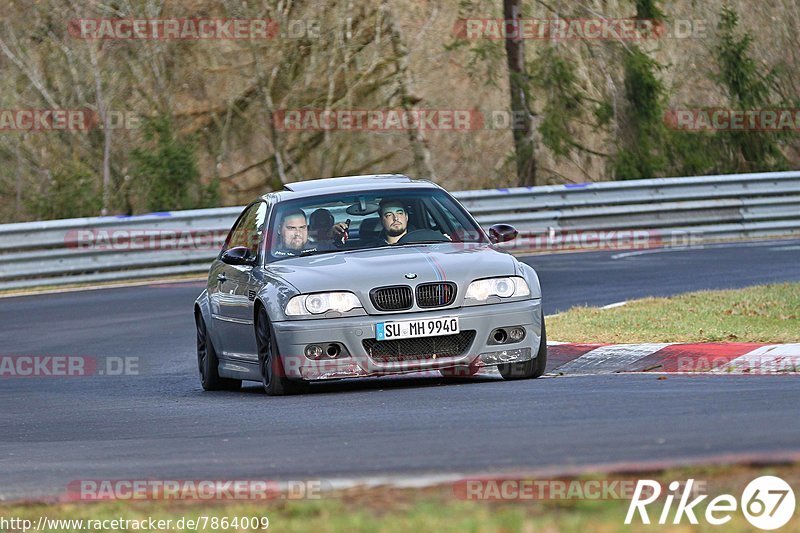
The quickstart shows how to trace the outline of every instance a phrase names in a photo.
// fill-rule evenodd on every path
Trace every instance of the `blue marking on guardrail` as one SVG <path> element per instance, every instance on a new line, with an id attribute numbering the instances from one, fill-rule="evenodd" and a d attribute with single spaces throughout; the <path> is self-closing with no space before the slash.
<path id="1" fill-rule="evenodd" d="M 172 212 L 155 212 L 151 213 L 146 213 L 135 215 L 116 215 L 107 218 L 122 219 L 129 219 L 140 218 L 149 216 L 168 217 L 172 216 Z"/>
<path id="2" fill-rule="evenodd" d="M 500 192 L 507 193 L 509 192 L 509 189 L 507 188 L 497 188 L 496 190 Z"/>
<path id="3" fill-rule="evenodd" d="M 576 184 L 565 184 L 564 187 L 567 188 L 583 188 L 588 187 L 592 185 L 591 183 L 580 183 Z"/>

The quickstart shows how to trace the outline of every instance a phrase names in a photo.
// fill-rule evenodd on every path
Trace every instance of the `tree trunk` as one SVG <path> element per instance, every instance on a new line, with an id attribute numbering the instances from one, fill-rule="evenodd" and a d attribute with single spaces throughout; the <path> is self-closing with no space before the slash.
<path id="1" fill-rule="evenodd" d="M 512 119 L 518 181 L 520 186 L 531 186 L 536 185 L 536 158 L 533 131 L 532 114 L 528 105 L 527 86 L 527 77 L 525 65 L 524 42 L 517 31 L 517 38 L 506 38 L 505 44 L 509 74 L 509 83 L 511 102 Z M 503 0 L 504 21 L 518 20 L 521 14 L 522 0 Z"/>
<path id="2" fill-rule="evenodd" d="M 413 82 L 409 71 L 408 62 L 409 52 L 403 40 L 401 32 L 390 10 L 388 1 L 384 0 L 381 5 L 382 16 L 386 19 L 395 62 L 397 67 L 398 93 L 403 111 L 410 114 L 415 110 L 415 106 L 421 99 L 413 94 Z M 416 177 L 435 181 L 436 177 L 427 140 L 418 127 L 412 125 L 407 132 L 413 152 Z"/>
<path id="3" fill-rule="evenodd" d="M 23 193 L 22 159 L 20 151 L 20 144 L 21 142 L 18 138 L 15 145 L 16 166 L 15 181 L 16 188 L 15 193 L 15 220 L 22 220 L 22 191 Z"/>
<path id="4" fill-rule="evenodd" d="M 108 215 L 110 211 L 111 195 L 111 175 L 110 164 L 112 137 L 112 132 L 109 117 L 109 111 L 107 107 L 102 84 L 102 74 L 98 60 L 98 51 L 95 47 L 93 42 L 89 44 L 91 66 L 92 66 L 95 84 L 97 112 L 102 123 L 104 144 L 103 151 L 102 188 L 102 204 L 101 215 L 104 216 Z"/>

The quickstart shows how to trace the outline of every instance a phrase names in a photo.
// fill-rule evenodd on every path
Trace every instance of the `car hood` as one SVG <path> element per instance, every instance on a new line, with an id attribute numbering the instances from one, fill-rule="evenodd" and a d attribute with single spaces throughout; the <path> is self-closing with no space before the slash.
<path id="1" fill-rule="evenodd" d="M 436 244 L 396 246 L 364 250 L 349 251 L 283 260 L 266 268 L 271 274 L 279 276 L 303 293 L 330 291 L 350 291 L 360 294 L 368 294 L 370 290 L 377 287 L 395 285 L 415 285 L 421 283 L 446 280 L 455 282 L 463 288 L 473 280 L 487 277 L 515 275 L 516 271 L 516 261 L 511 255 L 494 249 L 488 244 L 438 243 Z"/>

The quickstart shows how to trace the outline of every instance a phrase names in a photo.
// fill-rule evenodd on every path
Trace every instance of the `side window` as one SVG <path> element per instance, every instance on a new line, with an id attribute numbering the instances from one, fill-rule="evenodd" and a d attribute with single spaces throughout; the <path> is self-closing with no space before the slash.
<path id="1" fill-rule="evenodd" d="M 427 215 L 427 211 L 424 206 L 421 200 L 417 198 L 403 201 L 407 206 L 408 224 L 410 228 L 419 230 L 420 229 L 429 229 L 430 225 Z"/>
<path id="2" fill-rule="evenodd" d="M 231 231 L 226 241 L 223 251 L 236 247 L 247 247 L 250 251 L 251 258 L 257 256 L 259 244 L 263 236 L 267 210 L 267 206 L 264 202 L 260 202 L 249 207 L 241 216 Z"/>
<path id="3" fill-rule="evenodd" d="M 455 216 L 452 211 L 442 206 L 440 201 L 438 198 L 434 199 L 436 206 L 437 211 L 445 217 L 447 221 L 454 230 L 463 229 L 463 226 L 461 222 L 455 218 Z"/>
<path id="4" fill-rule="evenodd" d="M 433 212 L 427 209 L 427 204 L 424 213 L 426 224 L 426 229 L 430 229 L 440 231 L 443 233 L 445 232 L 438 222 Z"/>
<path id="5" fill-rule="evenodd" d="M 472 241 L 480 238 L 479 234 L 472 230 L 467 229 L 470 225 L 468 220 L 464 218 L 463 214 L 454 207 L 447 205 L 451 202 L 443 202 L 441 198 L 434 198 L 432 208 L 442 220 L 444 224 L 450 226 L 450 229 L 445 228 L 440 230 L 449 236 L 453 241 Z"/>
<path id="6" fill-rule="evenodd" d="M 248 241 L 248 246 L 250 250 L 251 257 L 256 257 L 257 255 L 265 233 L 266 228 L 267 204 L 263 202 L 259 202 L 256 210 L 251 232 L 252 238 Z"/>

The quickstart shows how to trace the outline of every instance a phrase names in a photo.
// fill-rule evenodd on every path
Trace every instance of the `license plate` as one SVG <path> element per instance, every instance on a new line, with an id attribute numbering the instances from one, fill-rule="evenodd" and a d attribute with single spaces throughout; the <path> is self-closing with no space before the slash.
<path id="1" fill-rule="evenodd" d="M 440 318 L 400 321 L 378 323 L 376 326 L 376 341 L 413 338 L 421 337 L 449 335 L 459 333 L 459 319 L 455 317 Z"/>

